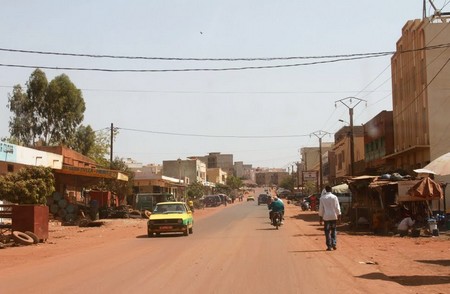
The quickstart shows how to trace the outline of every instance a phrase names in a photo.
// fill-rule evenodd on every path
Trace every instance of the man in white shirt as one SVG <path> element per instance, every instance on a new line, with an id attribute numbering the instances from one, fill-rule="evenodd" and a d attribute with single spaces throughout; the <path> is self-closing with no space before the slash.
<path id="1" fill-rule="evenodd" d="M 399 224 L 398 223 L 397 230 L 401 237 L 407 236 L 410 228 L 412 228 L 415 223 L 415 221 L 414 217 L 410 216 L 406 216 Z"/>
<path id="2" fill-rule="evenodd" d="M 332 194 L 332 190 L 330 186 L 326 186 L 325 189 L 326 193 L 320 197 L 319 212 L 320 221 L 319 222 L 321 226 L 323 221 L 324 225 L 324 229 L 326 241 L 327 251 L 335 250 L 337 249 L 336 230 L 337 221 L 340 221 L 341 213 L 340 207 L 338 199 L 336 195 Z"/>

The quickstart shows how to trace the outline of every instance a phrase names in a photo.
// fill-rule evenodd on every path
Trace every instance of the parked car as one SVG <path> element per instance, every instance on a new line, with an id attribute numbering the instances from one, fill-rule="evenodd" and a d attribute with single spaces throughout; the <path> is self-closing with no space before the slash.
<path id="1" fill-rule="evenodd" d="M 192 211 L 189 208 L 184 202 L 159 202 L 155 207 L 149 218 L 147 225 L 147 231 L 148 237 L 153 237 L 154 234 L 159 235 L 162 233 L 167 233 L 180 232 L 187 236 L 193 233 L 193 223 L 194 223 Z"/>
<path id="2" fill-rule="evenodd" d="M 263 204 L 267 204 L 268 202 L 269 196 L 266 194 L 260 194 L 258 197 L 258 205 Z"/>
<path id="3" fill-rule="evenodd" d="M 222 204 L 222 198 L 218 195 L 206 195 L 208 196 L 204 196 L 203 201 L 205 207 L 214 207 L 218 206 Z"/>

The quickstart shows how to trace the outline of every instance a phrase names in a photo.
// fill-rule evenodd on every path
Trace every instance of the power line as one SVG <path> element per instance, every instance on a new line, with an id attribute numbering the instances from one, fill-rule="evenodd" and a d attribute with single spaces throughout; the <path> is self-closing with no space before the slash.
<path id="1" fill-rule="evenodd" d="M 228 138 L 249 139 L 253 139 L 260 138 L 258 139 L 271 138 L 287 138 L 306 137 L 310 134 L 306 135 L 255 135 L 251 136 L 237 135 L 209 135 L 205 134 L 183 133 L 167 132 L 147 130 L 133 129 L 129 128 L 115 127 L 120 130 L 121 130 L 138 132 L 145 133 L 165 135 L 178 136 L 198 137 L 213 138 Z"/>
<path id="2" fill-rule="evenodd" d="M 238 58 L 216 59 L 200 58 L 196 59 L 184 58 L 167 58 L 164 60 L 181 60 L 185 61 L 189 60 L 206 61 L 257 61 L 289 60 L 294 59 L 323 59 L 336 58 L 330 60 L 320 61 L 316 61 L 301 63 L 275 65 L 257 66 L 226 67 L 224 68 L 192 68 L 170 69 L 119 69 L 97 68 L 75 67 L 42 66 L 34 65 L 6 64 L 0 64 L 2 67 L 25 68 L 37 68 L 57 70 L 86 71 L 94 71 L 118 73 L 123 72 L 148 73 L 175 72 L 215 71 L 233 71 L 240 70 L 263 69 L 285 68 L 323 64 L 372 58 L 377 57 L 381 57 L 394 54 L 394 50 L 387 52 L 381 52 L 354 54 L 327 56 L 303 57 L 284 57 L 262 58 Z M 122 58 L 135 59 L 162 59 L 159 57 L 139 57 L 125 56 L 103 55 L 65 53 L 23 50 L 0 48 L 0 50 L 26 53 L 43 54 L 66 55 L 82 57 Z M 402 51 L 396 53 L 405 53 L 426 50 L 431 50 L 450 47 L 450 43 L 449 43 L 420 48 Z"/>
<path id="3" fill-rule="evenodd" d="M 183 72 L 218 71 L 229 71 L 246 70 L 267 69 L 284 68 L 304 66 L 323 64 L 334 63 L 338 62 L 365 59 L 376 57 L 380 57 L 388 55 L 388 54 L 383 55 L 379 54 L 371 55 L 356 57 L 338 59 L 323 61 L 318 61 L 302 63 L 289 64 L 277 65 L 255 66 L 230 67 L 224 68 L 193 68 L 171 69 L 118 69 L 96 68 L 72 67 L 41 66 L 35 65 L 4 64 L 0 64 L 1 67 L 24 68 L 37 68 L 55 70 L 80 71 L 94 71 L 116 73 L 121 73 L 125 72 L 132 73 L 152 73 L 175 72 Z"/>

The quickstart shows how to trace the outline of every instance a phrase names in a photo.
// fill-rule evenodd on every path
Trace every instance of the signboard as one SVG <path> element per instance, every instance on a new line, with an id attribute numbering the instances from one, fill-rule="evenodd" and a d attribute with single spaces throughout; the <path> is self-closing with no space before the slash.
<path id="1" fill-rule="evenodd" d="M 317 171 L 303 171 L 302 174 L 303 181 L 307 182 L 310 181 L 317 181 Z"/>

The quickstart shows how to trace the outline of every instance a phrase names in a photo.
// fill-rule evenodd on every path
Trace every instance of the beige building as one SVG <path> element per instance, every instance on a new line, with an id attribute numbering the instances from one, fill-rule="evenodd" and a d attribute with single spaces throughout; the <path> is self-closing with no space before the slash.
<path id="1" fill-rule="evenodd" d="M 226 183 L 227 177 L 227 173 L 225 172 L 220 168 L 208 168 L 206 177 L 207 181 L 216 184 L 221 184 L 225 185 Z"/>
<path id="2" fill-rule="evenodd" d="M 450 43 L 449 24 L 436 20 L 431 23 L 429 19 L 408 21 L 402 29 L 402 35 L 397 44 L 397 51 L 391 59 L 392 76 L 394 137 L 394 154 L 390 156 L 395 160 L 396 167 L 412 174 L 414 169 L 422 167 L 439 156 L 450 151 L 450 134 L 448 130 L 450 123 L 449 113 L 450 109 L 450 64 L 449 66 L 450 50 L 446 47 L 438 49 L 431 47 Z M 425 47 L 429 50 L 416 50 Z"/>
<path id="3" fill-rule="evenodd" d="M 364 130 L 362 126 L 353 126 L 354 156 L 353 170 L 352 172 L 351 155 L 351 129 L 349 126 L 345 126 L 336 132 L 335 137 L 335 143 L 333 147 L 333 151 L 335 155 L 335 176 L 337 182 L 342 182 L 342 180 L 350 176 L 354 176 L 363 174 L 365 169 L 364 160 Z"/>
<path id="4" fill-rule="evenodd" d="M 202 161 L 198 159 L 191 159 L 183 160 L 180 159 L 176 160 L 171 160 L 163 161 L 163 168 L 162 175 L 173 178 L 177 178 L 181 181 L 185 180 L 185 184 L 188 185 L 191 183 L 198 182 L 204 184 L 206 183 L 206 164 Z"/>

